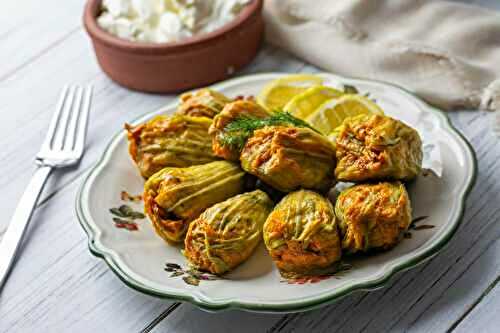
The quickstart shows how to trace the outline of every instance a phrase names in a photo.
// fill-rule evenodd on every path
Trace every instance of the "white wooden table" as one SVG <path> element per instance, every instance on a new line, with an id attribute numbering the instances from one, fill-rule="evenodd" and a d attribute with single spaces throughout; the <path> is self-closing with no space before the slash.
<path id="1" fill-rule="evenodd" d="M 21 194 L 34 170 L 34 157 L 47 128 L 60 88 L 67 83 L 92 83 L 96 89 L 91 118 L 88 149 L 79 167 L 54 174 L 46 189 L 36 211 L 20 257 L 0 298 L 0 332 L 137 332 L 146 328 L 155 332 L 338 332 L 414 331 L 419 332 L 500 332 L 500 177 L 500 142 L 489 129 L 493 115 L 485 112 L 457 112 L 449 115 L 453 122 L 473 144 L 479 160 L 479 173 L 476 186 L 470 196 L 462 226 L 447 247 L 433 259 L 409 271 L 397 275 L 382 289 L 372 292 L 358 292 L 322 309 L 294 315 L 267 315 L 233 311 L 216 314 L 204 313 L 188 303 L 172 308 L 170 302 L 143 295 L 125 286 L 110 270 L 103 261 L 92 256 L 87 249 L 87 239 L 76 219 L 74 208 L 75 194 L 84 174 L 100 155 L 111 136 L 120 129 L 124 122 L 162 106 L 175 96 L 156 96 L 131 92 L 112 83 L 97 66 L 88 39 L 80 25 L 83 0 L 9 1 L 4 0 L 0 12 L 0 208 L 0 239 Z M 251 66 L 240 74 L 271 71 L 296 72 L 316 72 L 314 68 L 273 47 L 266 46 Z M 491 8 L 500 9 L 500 1 L 477 1 Z"/>

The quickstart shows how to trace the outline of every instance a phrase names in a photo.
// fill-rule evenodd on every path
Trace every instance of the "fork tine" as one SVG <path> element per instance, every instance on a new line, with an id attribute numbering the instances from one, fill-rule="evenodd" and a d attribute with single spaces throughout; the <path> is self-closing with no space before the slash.
<path id="1" fill-rule="evenodd" d="M 62 150 L 64 141 L 65 140 L 66 132 L 68 125 L 69 118 L 73 105 L 75 94 L 75 87 L 70 85 L 68 92 L 67 98 L 64 104 L 64 106 L 57 125 L 52 142 L 51 149 L 56 150 Z"/>
<path id="2" fill-rule="evenodd" d="M 61 91 L 59 99 L 56 110 L 54 113 L 50 122 L 49 128 L 44 141 L 43 146 L 44 147 L 48 149 L 50 147 L 53 140 L 56 128 L 62 111 L 65 104 L 66 99 L 68 92 L 68 87 L 66 84 Z"/>
<path id="3" fill-rule="evenodd" d="M 77 125 L 77 123 L 80 116 L 82 110 L 81 105 L 83 94 L 83 88 L 79 86 L 75 86 L 75 100 L 70 111 L 70 117 L 68 127 L 66 130 L 64 141 L 63 150 L 66 151 L 71 151 L 74 147 Z"/>
<path id="4" fill-rule="evenodd" d="M 75 152 L 79 155 L 83 154 L 84 147 L 86 135 L 91 104 L 93 91 L 93 87 L 94 86 L 90 85 L 84 89 L 84 95 L 81 110 L 80 118 L 78 122 L 78 127 L 76 133 Z"/>

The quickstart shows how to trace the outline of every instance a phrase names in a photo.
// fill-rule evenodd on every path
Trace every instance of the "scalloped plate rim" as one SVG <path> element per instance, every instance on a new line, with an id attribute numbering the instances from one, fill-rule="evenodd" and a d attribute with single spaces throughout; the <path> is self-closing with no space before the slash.
<path id="1" fill-rule="evenodd" d="M 361 79 L 325 73 L 316 74 L 354 85 L 359 82 L 384 86 L 405 95 L 420 107 L 435 114 L 439 119 L 439 125 L 450 133 L 454 135 L 457 140 L 464 144 L 464 151 L 471 168 L 465 187 L 461 189 L 459 212 L 455 221 L 449 221 L 454 224 L 449 231 L 438 239 L 434 240 L 434 244 L 421 254 L 403 262 L 394 263 L 378 277 L 366 282 L 349 285 L 338 289 L 327 291 L 323 295 L 307 301 L 297 301 L 285 304 L 265 304 L 253 302 L 240 302 L 236 300 L 223 302 L 212 302 L 202 299 L 190 294 L 188 290 L 182 293 L 161 291 L 144 284 L 128 274 L 120 265 L 112 249 L 108 249 L 98 242 L 100 232 L 92 227 L 83 208 L 83 195 L 86 188 L 90 186 L 90 177 L 98 175 L 109 159 L 114 146 L 124 137 L 123 132 L 115 134 L 108 144 L 98 162 L 87 173 L 78 191 L 76 198 L 76 213 L 80 224 L 88 236 L 88 247 L 92 254 L 104 260 L 115 274 L 127 285 L 136 290 L 149 295 L 170 300 L 190 302 L 204 310 L 213 312 L 223 310 L 236 309 L 256 312 L 283 313 L 298 312 L 313 309 L 332 303 L 345 296 L 357 291 L 378 289 L 384 286 L 395 274 L 412 268 L 430 259 L 446 246 L 451 238 L 455 233 L 462 220 L 465 208 L 465 202 L 475 183 L 477 176 L 477 159 L 473 148 L 467 140 L 453 125 L 446 114 L 442 111 L 424 102 L 407 90 L 396 85 L 376 80 Z M 273 79 L 290 73 L 264 73 L 244 76 L 227 80 L 212 86 L 215 90 L 252 80 Z M 178 102 L 173 102 L 152 112 L 145 113 L 130 123 L 135 124 L 174 106 Z"/>

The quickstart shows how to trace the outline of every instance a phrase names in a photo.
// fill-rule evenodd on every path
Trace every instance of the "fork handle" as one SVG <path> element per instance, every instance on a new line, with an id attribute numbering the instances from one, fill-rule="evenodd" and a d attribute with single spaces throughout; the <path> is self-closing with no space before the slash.
<path id="1" fill-rule="evenodd" d="M 37 201 L 50 174 L 52 167 L 48 166 L 40 166 L 35 172 L 27 188 L 21 198 L 11 219 L 7 229 L 3 237 L 0 242 L 0 290 L 1 290 L 5 282 L 22 239 L 28 225 Z"/>

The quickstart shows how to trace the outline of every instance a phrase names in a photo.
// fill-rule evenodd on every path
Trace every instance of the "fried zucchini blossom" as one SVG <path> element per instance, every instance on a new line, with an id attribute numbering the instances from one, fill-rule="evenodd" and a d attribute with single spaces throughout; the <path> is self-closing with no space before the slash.
<path id="1" fill-rule="evenodd" d="M 265 244 L 274 262 L 284 276 L 290 276 L 327 273 L 341 257 L 341 244 L 336 220 L 333 207 L 329 200 L 317 193 L 306 190 L 301 190 L 289 194 L 277 205 L 268 217 L 264 225 L 264 238 Z"/>
<path id="2" fill-rule="evenodd" d="M 195 91 L 185 93 L 180 96 L 180 103 L 176 112 L 178 114 L 199 117 L 204 117 L 213 118 L 222 111 L 225 105 L 232 101 L 222 94 L 207 88 L 206 88 Z"/>
<path id="3" fill-rule="evenodd" d="M 335 212 L 338 220 L 342 238 L 342 248 L 349 253 L 366 252 L 373 249 L 380 250 L 390 249 L 398 243 L 411 223 L 411 206 L 408 194 L 403 184 L 399 182 L 383 182 L 376 184 L 362 184 L 353 186 L 341 192 L 336 201 Z"/>
<path id="4" fill-rule="evenodd" d="M 190 222 L 197 218 L 204 210 L 213 205 L 243 192 L 244 188 L 244 173 L 239 166 L 227 161 L 217 161 L 206 164 L 182 168 L 165 168 L 150 177 L 145 185 L 143 197 L 145 206 L 145 211 L 152 222 L 156 233 L 168 242 L 182 242 Z"/>
<path id="5" fill-rule="evenodd" d="M 255 131 L 243 148 L 240 158 L 242 167 L 245 171 L 256 176 L 264 182 L 283 192 L 290 192 L 300 188 L 313 189 L 323 191 L 328 189 L 334 184 L 335 151 L 334 146 L 327 138 L 309 128 L 303 127 L 269 126 Z"/>
<path id="6" fill-rule="evenodd" d="M 203 117 L 194 117 L 179 115 L 173 116 L 158 116 L 147 122 L 138 126 L 125 125 L 128 134 L 129 146 L 129 152 L 139 169 L 142 176 L 147 179 L 156 172 L 166 167 L 187 167 L 193 165 L 204 164 L 218 159 L 212 152 L 210 139 L 208 136 L 208 129 L 212 123 L 211 119 Z"/>
<path id="7" fill-rule="evenodd" d="M 335 130 L 335 136 L 337 165 L 335 171 L 336 178 L 341 181 L 360 182 L 370 180 L 401 180 L 405 181 L 413 179 L 420 173 L 423 155 L 422 148 L 422 142 L 417 131 L 401 122 L 387 116 L 379 115 L 362 115 L 351 118 L 347 118 L 340 127 Z"/>
<path id="8" fill-rule="evenodd" d="M 240 151 L 246 139 L 245 134 L 242 138 L 241 134 L 247 129 L 243 127 L 241 130 L 233 131 L 230 130 L 226 131 L 226 127 L 237 119 L 262 119 L 271 116 L 268 112 L 255 102 L 251 100 L 238 100 L 226 105 L 222 111 L 215 118 L 209 130 L 209 132 L 212 137 L 212 148 L 215 155 L 224 159 L 234 161 L 238 161 L 239 159 Z"/>
<path id="9" fill-rule="evenodd" d="M 273 203 L 264 191 L 257 190 L 252 192 L 241 194 L 214 205 L 203 212 L 200 217 L 191 223 L 185 239 L 185 247 L 184 254 L 192 266 L 199 270 L 207 271 L 219 275 L 230 271 L 250 257 L 261 240 L 263 224 L 273 207 Z"/>

